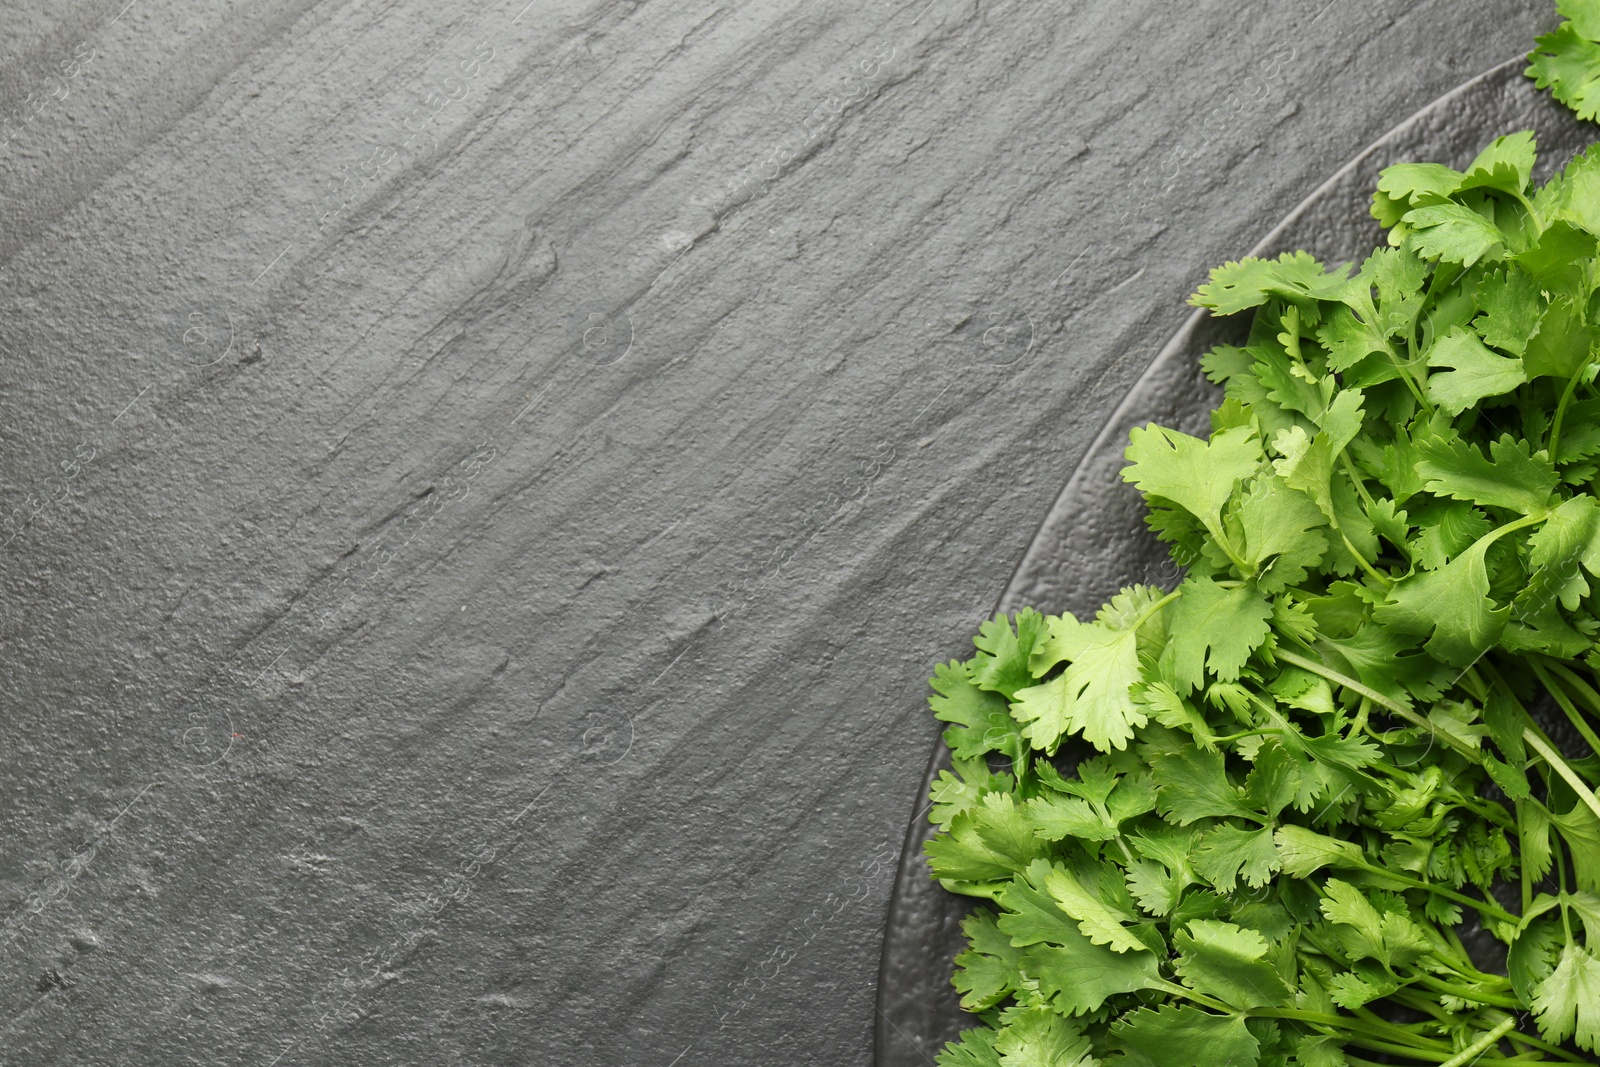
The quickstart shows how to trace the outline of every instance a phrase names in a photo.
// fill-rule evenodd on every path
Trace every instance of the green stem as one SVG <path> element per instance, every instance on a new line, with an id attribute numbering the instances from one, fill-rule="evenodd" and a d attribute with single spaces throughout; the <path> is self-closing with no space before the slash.
<path id="1" fill-rule="evenodd" d="M 1506 1034 L 1507 1039 L 1516 1044 L 1533 1048 L 1566 1062 L 1585 1064 L 1592 1064 L 1592 1062 L 1540 1039 L 1516 1030 Z M 1523 1010 L 1520 1005 L 1518 1010 Z"/>
<path id="2" fill-rule="evenodd" d="M 1363 480 L 1358 474 L 1354 465 L 1343 448 L 1338 455 L 1346 473 L 1364 504 L 1370 509 L 1375 506 L 1375 502 L 1366 488 Z"/>
<path id="3" fill-rule="evenodd" d="M 1567 782 L 1596 816 L 1600 820 L 1600 800 L 1577 775 L 1532 721 L 1526 710 L 1496 669 L 1488 661 L 1484 662 L 1485 671 L 1491 675 L 1503 692 L 1519 710 L 1528 724 L 1523 728 L 1523 741 L 1537 752 L 1554 771 Z"/>
<path id="4" fill-rule="evenodd" d="M 1317 952 L 1343 967 L 1349 967 L 1349 962 L 1342 954 L 1322 942 L 1311 933 L 1312 927 L 1301 927 L 1297 932 L 1297 936 L 1312 946 Z"/>
<path id="5" fill-rule="evenodd" d="M 1189 1000 L 1218 1012 L 1233 1014 L 1233 1009 L 1222 1002 L 1181 985 L 1162 979 L 1158 979 L 1150 984 L 1150 988 Z"/>
<path id="6" fill-rule="evenodd" d="M 1558 883 L 1561 899 L 1566 900 L 1568 889 L 1566 867 L 1559 859 L 1556 864 L 1556 868 L 1558 875 Z M 1567 907 L 1563 906 L 1560 911 L 1565 939 L 1569 944 L 1573 941 L 1569 912 Z"/>
<path id="7" fill-rule="evenodd" d="M 1515 830 L 1518 825 L 1517 820 L 1499 804 L 1467 797 L 1459 793 L 1453 794 L 1459 806 L 1504 829 Z"/>
<path id="8" fill-rule="evenodd" d="M 1129 629 L 1136 632 L 1154 613 L 1167 604 L 1179 598 L 1181 594 L 1180 590 L 1174 590 L 1153 603 L 1141 612 Z"/>
<path id="9" fill-rule="evenodd" d="M 1423 310 L 1432 306 L 1436 291 L 1453 283 L 1465 269 L 1453 270 L 1442 263 L 1436 265 L 1429 279 L 1424 296 L 1413 313 L 1404 335 L 1409 358 L 1406 364 L 1407 369 L 1421 361 L 1417 349 L 1416 332 Z M 1412 391 L 1430 418 L 1436 411 L 1417 384 L 1413 384 Z M 1425 370 L 1421 376 L 1425 382 L 1426 376 Z"/>
<path id="10" fill-rule="evenodd" d="M 1493 1008 L 1508 1008 L 1519 1011 L 1527 1006 L 1515 997 L 1499 997 L 1498 993 L 1486 993 L 1481 989 L 1467 989 L 1466 985 L 1457 985 L 1433 974 L 1421 974 L 1418 978 L 1418 985 L 1425 985 L 1436 993 L 1447 993 L 1452 997 L 1456 997 Z"/>
<path id="11" fill-rule="evenodd" d="M 1247 576 L 1253 576 L 1255 571 L 1239 554 L 1232 544 L 1220 529 L 1210 528 L 1215 543 L 1223 552 L 1240 573 Z"/>
<path id="12" fill-rule="evenodd" d="M 1471 956 L 1454 926 L 1445 925 L 1441 931 L 1449 940 L 1458 955 L 1459 959 L 1470 961 Z"/>
<path id="13" fill-rule="evenodd" d="M 1383 591 L 1387 592 L 1394 587 L 1394 579 L 1376 570 L 1355 547 L 1343 531 L 1334 525 L 1334 529 L 1339 535 L 1344 545 L 1361 568 L 1380 585 Z"/>
<path id="14" fill-rule="evenodd" d="M 1248 737 L 1256 736 L 1281 735 L 1282 731 L 1277 728 L 1265 728 L 1247 731 L 1225 736 L 1219 736 L 1212 739 L 1214 743 L 1230 743 Z"/>
<path id="15" fill-rule="evenodd" d="M 1444 1062 L 1440 1067 L 1464 1067 L 1475 1060 L 1493 1046 L 1515 1026 L 1515 1016 L 1510 1016 L 1469 1045 L 1454 1057 Z"/>
<path id="16" fill-rule="evenodd" d="M 1478 970 L 1472 964 L 1469 957 L 1463 954 L 1457 959 L 1452 959 L 1434 951 L 1429 954 L 1429 958 L 1433 959 L 1458 977 L 1468 981 L 1479 987 L 1499 989 L 1508 992 L 1512 991 L 1509 981 L 1505 976 L 1484 973 Z M 1435 980 L 1444 981 L 1436 976 L 1428 975 Z"/>
<path id="17" fill-rule="evenodd" d="M 1509 193 L 1526 211 L 1535 228 L 1536 236 L 1543 233 L 1544 225 L 1533 205 L 1521 191 L 1506 189 L 1500 190 Z"/>
<path id="18" fill-rule="evenodd" d="M 1369 697 L 1363 696 L 1360 702 L 1356 716 L 1347 735 L 1347 739 L 1356 739 L 1366 728 L 1372 702 Z"/>
<path id="19" fill-rule="evenodd" d="M 1385 868 L 1370 864 L 1363 864 L 1362 869 L 1414 889 L 1425 891 L 1444 898 L 1473 908 L 1481 913 L 1515 925 L 1518 921 L 1517 917 L 1505 911 L 1495 904 L 1479 900 L 1435 884 L 1408 877 Z"/>
<path id="20" fill-rule="evenodd" d="M 1351 1009 L 1353 1016 L 1373 1026 L 1376 1032 L 1380 1032 L 1382 1027 L 1386 1025 L 1403 1032 L 1413 1038 L 1420 1038 L 1424 1040 L 1430 1040 L 1426 1035 L 1420 1032 L 1419 1028 L 1427 1025 L 1423 1023 L 1415 1023 L 1407 1024 L 1391 1023 L 1375 1014 L 1370 1008 L 1364 1006 Z"/>
<path id="21" fill-rule="evenodd" d="M 1344 1031 L 1328 1034 L 1368 1050 L 1419 1060 L 1432 1064 L 1442 1064 L 1449 1056 L 1445 1052 L 1413 1045 L 1396 1044 L 1363 1034 L 1350 1032 L 1347 1028 L 1340 1027 Z M 1534 1064 L 1540 1061 L 1517 1060 L 1507 1061 L 1493 1059 L 1480 1061 L 1484 1063 L 1508 1063 L 1518 1067 L 1522 1064 Z M 1329 1026 L 1307 1023 L 1325 1033 L 1335 1030 Z"/>
<path id="22" fill-rule="evenodd" d="M 1434 407 L 1427 398 L 1424 390 L 1413 370 L 1420 360 L 1415 339 L 1417 321 L 1426 300 L 1413 314 L 1404 334 L 1406 354 L 1404 359 L 1394 350 L 1393 345 L 1386 341 L 1386 349 L 1395 367 L 1421 409 L 1430 417 L 1434 414 Z M 1426 377 L 1425 370 L 1422 375 L 1424 381 Z"/>
<path id="23" fill-rule="evenodd" d="M 1435 408 L 1428 399 L 1410 369 L 1418 361 L 1413 341 L 1407 336 L 1406 343 L 1408 358 L 1402 360 L 1390 347 L 1393 364 L 1400 373 L 1401 379 L 1405 382 L 1421 410 L 1430 418 L 1434 414 Z"/>
<path id="24" fill-rule="evenodd" d="M 1479 538 L 1471 547 L 1475 549 L 1480 544 L 1484 545 L 1484 550 L 1496 540 L 1506 534 L 1547 521 L 1549 513 L 1529 515 L 1500 526 Z"/>
<path id="25" fill-rule="evenodd" d="M 1341 1033 L 1335 1032 L 1329 1036 L 1334 1036 L 1365 1049 L 1435 1064 L 1443 1062 L 1445 1054 L 1437 1051 L 1420 1049 L 1412 1046 L 1394 1044 L 1360 1034 Z M 1324 1031 L 1333 1029 L 1324 1027 Z"/>
<path id="26" fill-rule="evenodd" d="M 951 879 L 938 879 L 940 886 L 948 892 L 960 895 L 979 897 L 990 900 L 996 904 L 1000 904 L 1000 894 L 1004 886 L 990 884 L 978 882 L 967 882 Z"/>
<path id="27" fill-rule="evenodd" d="M 1384 695 L 1362 683 L 1316 661 L 1281 648 L 1274 653 L 1277 659 L 1306 669 L 1369 699 L 1394 715 L 1428 732 L 1444 744 L 1474 763 L 1481 762 L 1480 754 L 1439 729 L 1432 723 Z"/>
<path id="28" fill-rule="evenodd" d="M 1556 700 L 1568 718 L 1596 755 L 1600 755 L 1600 739 L 1570 700 L 1569 696 L 1554 685 L 1537 657 L 1530 657 L 1528 661 L 1534 672 Z M 1558 663 L 1551 662 L 1550 670 L 1560 677 L 1594 708 L 1591 700 L 1600 698 L 1574 674 Z M 1586 695 L 1581 690 L 1588 690 Z"/>
<path id="29" fill-rule="evenodd" d="M 1532 904 L 1533 896 L 1533 890 L 1530 864 L 1523 858 L 1519 857 L 1521 908 L 1524 914 L 1528 911 Z M 1516 801 L 1518 826 L 1517 837 L 1519 842 L 1527 840 L 1523 829 L 1523 814 L 1527 806 L 1525 801 Z"/>
<path id="30" fill-rule="evenodd" d="M 1560 660 L 1548 656 L 1542 658 L 1547 666 L 1566 681 L 1582 702 L 1587 705 L 1590 711 L 1600 714 L 1600 693 L 1576 671 Z"/>
<path id="31" fill-rule="evenodd" d="M 1523 740 L 1544 758 L 1548 765 L 1560 775 L 1596 816 L 1600 820 L 1600 800 L 1576 774 L 1559 754 L 1543 740 L 1538 735 L 1531 726 L 1523 729 Z"/>
<path id="32" fill-rule="evenodd" d="M 1451 1052 L 1440 1043 L 1380 1020 L 1372 1022 L 1356 1018 L 1288 1008 L 1258 1007 L 1248 1009 L 1243 1013 L 1252 1017 L 1282 1019 L 1335 1028 L 1353 1033 L 1366 1034 L 1379 1039 L 1404 1042 L 1415 1047 L 1402 1049 L 1406 1055 L 1432 1052 L 1443 1055 Z"/>
<path id="33" fill-rule="evenodd" d="M 1445 1010 L 1437 999 L 1407 987 L 1402 988 L 1388 995 L 1388 999 L 1417 1010 L 1425 1012 L 1440 1021 L 1453 1024 L 1459 1021 L 1453 1014 Z"/>
<path id="34" fill-rule="evenodd" d="M 1514 829 L 1518 823 L 1500 805 L 1464 795 L 1453 789 L 1447 789 L 1445 793 L 1435 799 L 1435 804 L 1442 803 L 1465 809 L 1485 820 L 1505 829 Z M 1370 765 L 1369 769 L 1410 787 L 1415 781 L 1415 773 L 1380 762 Z M 1382 736 L 1368 729 L 1368 735 L 1382 743 Z"/>
<path id="35" fill-rule="evenodd" d="M 1558 462 L 1557 458 L 1561 431 L 1565 412 L 1588 365 L 1587 359 L 1569 379 L 1559 401 L 1552 423 L 1548 441 L 1548 452 L 1552 463 Z"/>

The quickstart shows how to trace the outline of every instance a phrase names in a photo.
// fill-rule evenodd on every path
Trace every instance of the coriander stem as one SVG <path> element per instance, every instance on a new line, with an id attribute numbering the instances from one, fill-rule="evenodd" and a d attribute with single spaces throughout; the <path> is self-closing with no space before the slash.
<path id="1" fill-rule="evenodd" d="M 1479 754 L 1437 728 L 1434 724 L 1366 685 L 1318 662 L 1280 648 L 1274 654 L 1278 659 L 1306 669 L 1371 700 L 1391 713 L 1424 730 L 1472 762 L 1480 762 Z"/>
<path id="2" fill-rule="evenodd" d="M 1496 190 L 1507 192 L 1524 208 L 1534 225 L 1537 234 L 1542 234 L 1545 227 L 1534 207 L 1523 192 L 1512 190 Z"/>
<path id="3" fill-rule="evenodd" d="M 1409 987 L 1403 987 L 1388 995 L 1388 999 L 1428 1014 L 1441 1021 L 1454 1022 L 1449 1012 L 1445 1011 L 1438 999 L 1420 993 Z"/>
<path id="4" fill-rule="evenodd" d="M 1114 839 L 1127 862 L 1130 866 L 1134 863 L 1136 858 L 1121 834 L 1119 833 Z M 1109 815 L 1102 809 L 1100 813 L 1102 817 L 1111 822 Z"/>
<path id="5" fill-rule="evenodd" d="M 1334 530 L 1339 534 L 1342 542 L 1361 568 L 1380 585 L 1385 592 L 1392 589 L 1395 581 L 1390 577 L 1376 570 L 1355 547 L 1344 532 L 1335 525 Z"/>
<path id="6" fill-rule="evenodd" d="M 1338 684 L 1370 700 L 1391 712 L 1402 717 L 1415 716 L 1401 705 L 1380 693 L 1326 665 L 1293 652 L 1281 649 L 1275 652 L 1277 658 L 1293 664 Z"/>
<path id="7" fill-rule="evenodd" d="M 1346 474 L 1350 479 L 1358 494 L 1369 508 L 1374 506 L 1375 502 L 1366 488 L 1363 479 L 1359 476 L 1352 461 L 1348 457 L 1345 450 L 1341 449 L 1339 457 Z"/>
<path id="8" fill-rule="evenodd" d="M 1547 446 L 1551 463 L 1557 463 L 1560 437 L 1565 412 L 1588 365 L 1589 360 L 1585 360 L 1584 364 L 1577 369 L 1568 381 L 1558 404 L 1552 423 Z"/>
<path id="9" fill-rule="evenodd" d="M 1349 967 L 1349 961 L 1345 959 L 1341 953 L 1331 948 L 1312 935 L 1309 927 L 1302 927 L 1298 932 L 1297 936 L 1305 941 L 1321 954 L 1331 960 L 1344 966 Z"/>
<path id="10" fill-rule="evenodd" d="M 981 897 L 999 905 L 999 897 L 1002 887 L 997 887 L 991 884 L 980 882 L 964 882 L 952 879 L 938 879 L 940 886 L 948 892 L 960 895 Z"/>
<path id="11" fill-rule="evenodd" d="M 1479 538 L 1472 547 L 1476 548 L 1479 543 L 1486 545 L 1484 549 L 1505 534 L 1544 522 L 1550 517 L 1548 512 L 1544 514 L 1526 515 L 1521 518 L 1500 526 Z"/>
<path id="12" fill-rule="evenodd" d="M 1596 755 L 1600 755 L 1600 739 L 1580 713 L 1572 704 L 1569 696 L 1553 684 L 1537 657 L 1529 657 L 1529 663 L 1535 673 L 1560 706 L 1571 722 Z M 1559 664 L 1551 662 L 1550 670 L 1564 679 L 1570 687 L 1577 691 L 1580 687 L 1587 689 L 1583 682 Z M 1592 698 L 1596 696 L 1591 688 L 1587 695 Z M 1580 697 L 1585 695 L 1580 691 Z"/>
<path id="13" fill-rule="evenodd" d="M 1357 738 L 1367 725 L 1372 702 L 1369 697 L 1362 695 L 1357 714 L 1347 735 L 1348 740 Z"/>
<path id="14" fill-rule="evenodd" d="M 1370 864 L 1363 864 L 1361 869 L 1417 890 L 1425 891 L 1452 901 L 1472 907 L 1481 913 L 1513 924 L 1517 923 L 1518 919 L 1495 904 L 1477 899 L 1436 884 L 1405 876 L 1386 868 Z"/>
<path id="15" fill-rule="evenodd" d="M 1392 344 L 1385 338 L 1385 351 L 1390 357 L 1391 362 L 1417 402 L 1419 407 L 1431 416 L 1434 410 L 1409 368 L 1418 361 L 1412 336 L 1416 325 L 1414 318 L 1411 327 L 1407 332 L 1405 340 L 1408 358 L 1402 359 L 1399 353 L 1395 351 Z"/>
<path id="16" fill-rule="evenodd" d="M 1429 1051 L 1441 1056 L 1448 1051 L 1433 1040 L 1382 1021 L 1369 1021 L 1358 1018 L 1288 1008 L 1257 1007 L 1244 1010 L 1244 1014 L 1254 1017 L 1282 1019 L 1341 1029 L 1351 1032 L 1369 1034 L 1379 1039 L 1401 1040 L 1414 1045 L 1415 1049 L 1403 1049 L 1404 1054 L 1422 1054 Z M 1393 1047 L 1381 1051 L 1394 1051 Z"/>
<path id="17" fill-rule="evenodd" d="M 1466 952 L 1461 948 L 1458 958 L 1452 959 L 1435 951 L 1430 952 L 1431 957 L 1456 976 L 1480 986 L 1497 988 L 1507 991 L 1512 989 L 1507 977 L 1495 974 L 1487 974 L 1477 969 Z"/>
<path id="18" fill-rule="evenodd" d="M 1474 1061 L 1483 1053 L 1492 1047 L 1515 1026 L 1515 1016 L 1509 1016 L 1499 1024 L 1484 1034 L 1454 1057 L 1444 1062 L 1440 1067 L 1462 1067 Z"/>
<path id="19" fill-rule="evenodd" d="M 1555 865 L 1558 876 L 1558 883 L 1561 896 L 1565 898 L 1568 891 L 1566 864 L 1558 858 Z M 1561 907 L 1560 912 L 1563 925 L 1563 931 L 1565 939 L 1569 944 L 1573 941 L 1569 911 L 1568 907 Z M 1576 868 L 1574 857 L 1574 873 Z"/>
<path id="20" fill-rule="evenodd" d="M 1354 1017 L 1361 1019 L 1379 1030 L 1386 1026 L 1403 1032 L 1415 1038 L 1420 1038 L 1424 1040 L 1433 1040 L 1419 1029 L 1429 1024 L 1418 1022 L 1405 1024 L 1393 1023 L 1380 1017 L 1367 1006 L 1362 1006 L 1352 1009 L 1348 1009 Z"/>
<path id="21" fill-rule="evenodd" d="M 1350 1029 L 1344 1025 L 1337 1028 L 1345 1032 L 1330 1034 L 1362 1048 L 1387 1054 L 1401 1056 L 1434 1064 L 1442 1063 L 1447 1056 L 1444 1052 L 1412 1045 L 1395 1044 Z M 1325 1024 L 1308 1023 L 1326 1032 L 1336 1028 Z M 1349 1021 L 1341 1018 L 1341 1024 Z"/>
<path id="22" fill-rule="evenodd" d="M 1530 726 L 1523 729 L 1523 740 L 1544 758 L 1548 765 L 1560 775 L 1595 815 L 1600 820 L 1600 800 L 1576 774 L 1559 754 L 1543 740 L 1538 735 Z"/>
<path id="23" fill-rule="evenodd" d="M 1174 590 L 1150 605 L 1139 614 L 1134 622 L 1128 629 L 1135 632 L 1158 610 L 1174 600 L 1178 599 L 1181 595 L 1180 590 Z"/>
<path id="24" fill-rule="evenodd" d="M 1406 367 L 1416 364 L 1423 358 L 1417 351 L 1416 334 L 1423 310 L 1432 303 L 1436 289 L 1452 284 L 1465 270 L 1457 270 L 1449 273 L 1448 280 L 1441 285 L 1441 279 L 1445 277 L 1447 269 L 1443 262 L 1435 265 L 1422 300 L 1412 314 L 1410 322 L 1405 332 L 1405 340 L 1409 358 L 1406 363 Z M 1411 390 L 1430 417 L 1434 414 L 1435 409 L 1425 396 L 1425 390 L 1414 383 Z M 1427 375 L 1425 369 L 1422 374 L 1422 380 L 1425 385 Z M 1411 381 L 1409 374 L 1406 380 Z"/>
<path id="25" fill-rule="evenodd" d="M 1513 1030 L 1506 1035 L 1507 1039 L 1519 1045 L 1525 1045 L 1539 1050 L 1566 1062 L 1581 1063 L 1592 1063 L 1539 1038 L 1519 1031 Z M 1525 1010 L 1524 1006 L 1518 1004 L 1518 1010 Z"/>
<path id="26" fill-rule="evenodd" d="M 1525 1007 L 1518 1000 L 1456 984 L 1427 973 L 1420 973 L 1417 982 L 1438 993 L 1450 995 L 1490 1006 L 1517 1009 Z"/>
<path id="27" fill-rule="evenodd" d="M 1525 857 L 1519 856 L 1519 873 L 1521 900 L 1521 907 L 1524 914 L 1532 907 L 1533 892 L 1531 870 Z M 1516 801 L 1517 817 L 1517 836 L 1519 843 L 1527 838 L 1522 827 L 1523 819 L 1523 814 L 1526 809 L 1526 801 Z"/>
<path id="28" fill-rule="evenodd" d="M 1575 792 L 1596 817 L 1600 820 L 1600 800 L 1578 776 L 1536 727 L 1509 687 L 1489 663 L 1484 666 L 1496 679 L 1504 691 L 1516 705 L 1528 723 L 1524 728 L 1522 734 L 1524 742 L 1535 750 L 1545 761 Z"/>
<path id="29" fill-rule="evenodd" d="M 1461 959 L 1471 960 L 1470 954 L 1461 940 L 1456 930 L 1453 926 L 1445 925 L 1441 931 L 1449 940 L 1459 955 Z"/>
<path id="30" fill-rule="evenodd" d="M 1206 995 L 1174 982 L 1159 979 L 1152 983 L 1150 987 L 1177 996 L 1185 998 L 1212 1010 L 1231 1014 L 1234 1010 L 1224 1003 Z"/>
<path id="31" fill-rule="evenodd" d="M 1255 575 L 1255 570 L 1247 564 L 1221 530 L 1208 527 L 1217 545 L 1242 575 L 1251 576 Z"/>
<path id="32" fill-rule="evenodd" d="M 1577 695 L 1588 707 L 1591 712 L 1600 713 L 1600 695 L 1590 683 L 1586 681 L 1574 670 L 1568 667 L 1566 663 L 1552 657 L 1543 657 L 1549 668 L 1568 683 Z"/>
<path id="33" fill-rule="evenodd" d="M 1256 736 L 1277 735 L 1283 732 L 1276 728 L 1264 728 L 1246 731 L 1226 736 L 1219 736 L 1212 739 L 1214 743 L 1230 743 L 1247 737 Z"/>

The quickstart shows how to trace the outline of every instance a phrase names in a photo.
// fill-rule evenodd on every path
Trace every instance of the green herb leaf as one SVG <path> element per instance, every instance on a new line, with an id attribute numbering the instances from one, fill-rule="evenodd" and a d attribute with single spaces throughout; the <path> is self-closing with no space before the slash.
<path id="1" fill-rule="evenodd" d="M 1151 1067 L 1255 1067 L 1259 1059 L 1260 1043 L 1250 1032 L 1242 1017 L 1211 1015 L 1191 1005 L 1168 1005 L 1155 1010 L 1144 1008 L 1130 1014 L 1111 1027 L 1110 1036 L 1115 1046 L 1127 1052 L 1134 1063 Z"/>

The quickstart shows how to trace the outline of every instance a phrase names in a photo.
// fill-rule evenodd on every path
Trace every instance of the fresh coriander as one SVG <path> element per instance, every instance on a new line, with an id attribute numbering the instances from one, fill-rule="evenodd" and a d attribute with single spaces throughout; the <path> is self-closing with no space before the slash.
<path id="1" fill-rule="evenodd" d="M 1202 366 L 1225 393 L 1204 440 L 1155 425 L 1132 432 L 1124 475 L 1146 498 L 1149 524 L 1187 574 L 1175 591 L 1130 586 L 1088 620 L 1025 611 L 984 624 L 973 658 L 939 667 L 932 702 L 954 760 L 934 785 L 929 865 L 945 888 L 989 901 L 970 916 L 955 979 L 964 1006 L 985 1021 L 940 1054 L 940 1067 L 1200 1067 L 1422 1065 L 1593 1063 L 1600 1046 L 1600 729 L 1600 388 L 1600 145 L 1536 189 L 1532 133 L 1497 138 L 1465 170 L 1411 163 L 1385 169 L 1371 205 L 1390 246 L 1331 270 L 1304 252 L 1222 265 L 1191 300 L 1218 315 L 1252 313 L 1247 342 L 1210 351 Z M 1600 1 L 1561 4 L 1570 22 L 1540 42 L 1531 72 L 1582 113 L 1600 114 Z M 1541 700 L 1573 728 L 1560 744 L 1527 711 Z M 1490 961 L 1467 951 L 1477 929 L 1501 947 Z"/>

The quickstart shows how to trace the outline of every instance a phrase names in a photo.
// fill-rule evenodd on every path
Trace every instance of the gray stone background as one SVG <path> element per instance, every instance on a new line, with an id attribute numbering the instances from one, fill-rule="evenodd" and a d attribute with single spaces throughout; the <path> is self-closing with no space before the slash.
<path id="1" fill-rule="evenodd" d="M 1239 255 L 1342 162 L 1434 97 L 1521 51 L 1557 18 L 1545 0 L 979 3 L 758 3 L 69 0 L 0 5 L 0 933 L 0 1062 L 10 1064 L 870 1064 L 880 938 L 898 851 L 936 728 L 922 700 L 933 661 L 964 655 L 1063 482 L 1118 399 L 1187 314 L 1184 300 L 1214 263 Z"/>

